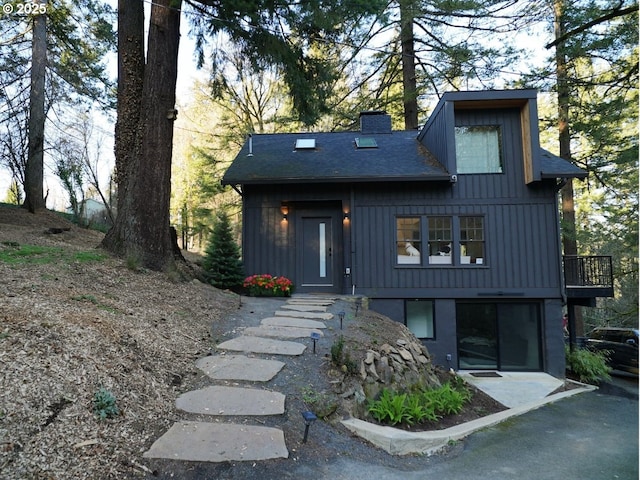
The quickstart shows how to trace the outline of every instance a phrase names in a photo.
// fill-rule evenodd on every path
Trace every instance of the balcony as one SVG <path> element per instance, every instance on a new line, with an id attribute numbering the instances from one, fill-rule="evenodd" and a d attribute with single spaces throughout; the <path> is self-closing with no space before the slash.
<path id="1" fill-rule="evenodd" d="M 568 298 L 573 299 L 586 299 L 600 297 L 614 297 L 612 259 L 610 256 L 563 256 L 563 262 L 566 290 Z"/>

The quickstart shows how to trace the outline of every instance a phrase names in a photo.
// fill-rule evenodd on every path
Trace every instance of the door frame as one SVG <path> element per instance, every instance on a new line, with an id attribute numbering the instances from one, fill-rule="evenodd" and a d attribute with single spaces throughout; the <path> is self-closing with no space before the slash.
<path id="1" fill-rule="evenodd" d="M 306 205 L 296 209 L 295 213 L 296 231 L 295 238 L 296 260 L 296 291 L 300 292 L 337 293 L 341 293 L 343 285 L 343 253 L 342 210 L 340 206 L 333 207 L 325 204 L 314 207 Z M 304 230 L 303 226 L 305 218 L 327 218 L 331 223 L 331 235 L 329 248 L 331 249 L 331 254 L 329 260 L 331 263 L 332 283 L 329 285 L 303 285 L 304 261 L 305 249 L 303 243 Z"/>

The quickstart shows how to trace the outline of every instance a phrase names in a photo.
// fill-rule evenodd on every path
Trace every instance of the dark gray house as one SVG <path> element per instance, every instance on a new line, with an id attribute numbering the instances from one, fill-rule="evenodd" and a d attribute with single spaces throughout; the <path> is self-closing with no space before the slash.
<path id="1" fill-rule="evenodd" d="M 392 131 L 390 117 L 383 112 L 363 112 L 359 132 L 252 135 L 224 175 L 223 183 L 233 186 L 243 197 L 243 259 L 247 275 L 266 273 L 286 276 L 295 282 L 297 292 L 326 292 L 362 295 L 370 299 L 369 307 L 407 325 L 427 346 L 437 363 L 457 369 L 544 371 L 556 376 L 564 376 L 562 309 L 567 300 L 560 242 L 557 192 L 563 178 L 584 178 L 587 173 L 539 147 L 536 90 L 445 93 L 421 131 Z"/>

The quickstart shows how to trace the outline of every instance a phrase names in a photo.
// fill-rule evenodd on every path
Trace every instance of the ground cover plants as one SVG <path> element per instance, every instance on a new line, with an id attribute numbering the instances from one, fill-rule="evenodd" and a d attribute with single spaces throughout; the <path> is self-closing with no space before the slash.
<path id="1" fill-rule="evenodd" d="M 16 242 L 7 241 L 2 243 L 2 248 L 0 248 L 0 261 L 11 265 L 22 264 L 47 264 L 57 262 L 77 262 L 82 263 L 92 261 L 100 261 L 107 257 L 106 253 L 99 251 L 70 251 L 61 247 L 57 247 L 36 245 L 27 245 Z"/>
<path id="2" fill-rule="evenodd" d="M 450 381 L 437 388 L 417 388 L 409 392 L 394 392 L 388 389 L 383 390 L 379 398 L 369 402 L 368 411 L 375 420 L 381 423 L 396 426 L 413 426 L 437 421 L 446 415 L 455 415 L 461 412 L 464 406 L 471 398 L 472 394 L 462 381 Z"/>

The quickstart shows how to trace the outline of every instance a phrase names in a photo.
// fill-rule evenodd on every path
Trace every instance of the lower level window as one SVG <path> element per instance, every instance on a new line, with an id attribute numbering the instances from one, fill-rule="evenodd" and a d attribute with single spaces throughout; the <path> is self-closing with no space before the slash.
<path id="1" fill-rule="evenodd" d="M 410 331 L 419 339 L 431 339 L 435 338 L 434 325 L 433 304 L 433 300 L 407 300 L 405 307 L 405 322 Z"/>

